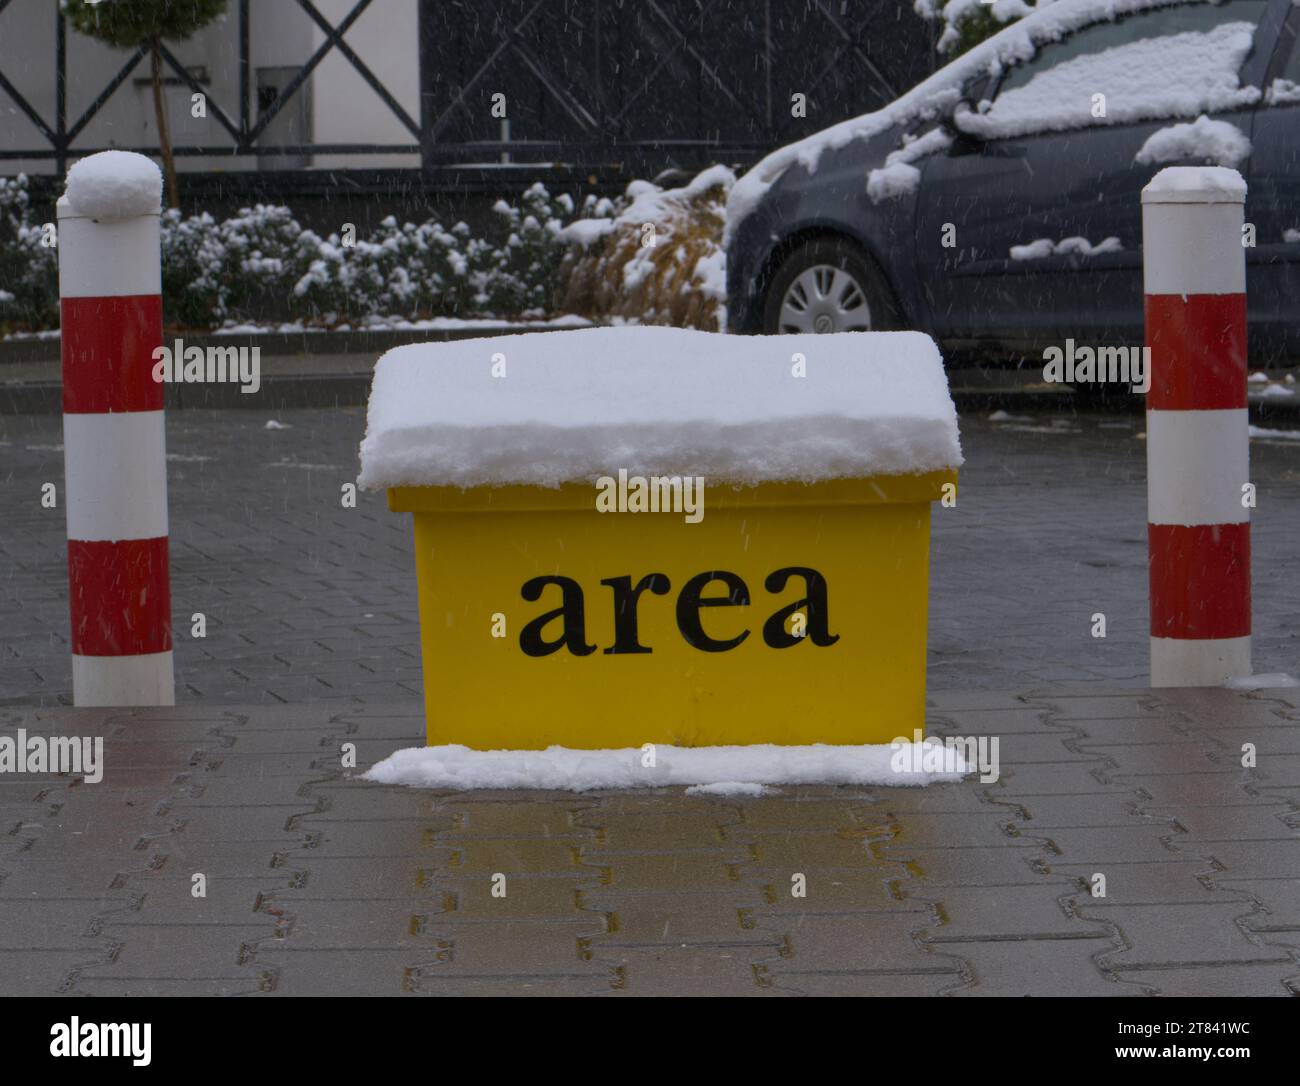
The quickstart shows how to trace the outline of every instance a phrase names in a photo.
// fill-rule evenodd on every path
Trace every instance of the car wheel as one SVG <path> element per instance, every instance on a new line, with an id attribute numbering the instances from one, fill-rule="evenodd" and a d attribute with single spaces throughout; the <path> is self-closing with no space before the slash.
<path id="1" fill-rule="evenodd" d="M 854 244 L 838 238 L 819 238 L 801 244 L 780 264 L 768 290 L 764 306 L 762 331 L 766 334 L 799 333 L 828 333 L 893 329 L 898 327 L 897 310 L 883 276 L 870 258 Z"/>

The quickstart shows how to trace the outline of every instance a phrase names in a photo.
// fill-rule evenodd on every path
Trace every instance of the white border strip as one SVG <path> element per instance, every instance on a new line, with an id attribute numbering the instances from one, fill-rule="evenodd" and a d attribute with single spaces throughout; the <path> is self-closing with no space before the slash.
<path id="1" fill-rule="evenodd" d="M 161 653 L 118 657 L 72 655 L 74 706 L 170 706 L 175 704 L 172 650 Z"/>
<path id="2" fill-rule="evenodd" d="M 1219 686 L 1229 679 L 1251 675 L 1251 637 L 1190 640 L 1150 637 L 1151 687 Z"/>
<path id="3" fill-rule="evenodd" d="M 1237 203 L 1193 204 L 1148 204 L 1143 207 L 1143 248 L 1145 293 L 1149 295 L 1230 295 L 1245 293 L 1245 262 L 1242 244 L 1243 208 Z"/>
<path id="4" fill-rule="evenodd" d="M 60 217 L 58 224 L 59 292 L 61 298 L 159 295 L 161 291 L 160 217 L 155 215 L 112 222 L 99 222 L 81 217 Z"/>
<path id="5" fill-rule="evenodd" d="M 1242 504 L 1242 486 L 1250 481 L 1247 408 L 1216 410 L 1151 410 L 1147 412 L 1148 523 L 1164 525 L 1207 525 L 1249 522 L 1249 509 Z"/>
<path id="6" fill-rule="evenodd" d="M 65 491 L 68 539 L 89 541 L 149 539 L 168 535 L 168 517 L 164 411 L 64 415 Z"/>

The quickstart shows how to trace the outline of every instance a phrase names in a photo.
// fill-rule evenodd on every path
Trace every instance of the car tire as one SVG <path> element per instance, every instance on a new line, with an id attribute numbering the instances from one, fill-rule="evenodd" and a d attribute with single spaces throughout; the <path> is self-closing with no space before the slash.
<path id="1" fill-rule="evenodd" d="M 858 246 L 842 238 L 822 237 L 803 242 L 790 252 L 778 266 L 765 297 L 761 329 L 764 334 L 801 333 L 825 333 L 843 331 L 890 330 L 900 328 L 899 312 L 888 284 L 873 259 Z"/>

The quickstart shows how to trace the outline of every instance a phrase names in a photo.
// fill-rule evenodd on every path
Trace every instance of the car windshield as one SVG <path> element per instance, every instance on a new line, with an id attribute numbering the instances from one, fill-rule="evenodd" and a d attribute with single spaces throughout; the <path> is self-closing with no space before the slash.
<path id="1" fill-rule="evenodd" d="M 986 138 L 1011 137 L 1047 131 L 1086 127 L 1099 123 L 1120 123 L 1232 109 L 1254 102 L 1258 91 L 1240 85 L 1238 74 L 1252 47 L 1256 26 L 1267 0 L 1241 0 L 1223 5 L 1193 5 L 1158 9 L 1130 19 L 1096 24 L 1044 49 L 1032 60 L 1007 72 L 990 106 L 977 115 L 962 117 L 960 127 Z"/>

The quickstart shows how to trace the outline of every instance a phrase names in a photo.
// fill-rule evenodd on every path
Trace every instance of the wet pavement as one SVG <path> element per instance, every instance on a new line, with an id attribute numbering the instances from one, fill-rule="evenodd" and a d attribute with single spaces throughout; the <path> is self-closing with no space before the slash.
<path id="1" fill-rule="evenodd" d="M 915 788 L 789 787 L 762 798 L 689 797 L 679 788 L 616 793 L 434 792 L 363 783 L 354 774 L 396 748 L 421 742 L 423 720 L 416 706 L 182 707 L 171 710 L 0 710 L 0 731 L 105 737 L 103 780 L 0 773 L 0 994 L 423 994 L 1300 995 L 1300 695 L 1296 691 L 1143 693 L 1095 685 L 1010 693 L 971 691 L 934 695 L 928 716 L 934 735 L 998 735 L 1001 779 Z M 340 750 L 356 743 L 359 770 L 343 770 Z M 1242 768 L 1243 744 L 1254 745 L 1255 766 Z"/>
<path id="2" fill-rule="evenodd" d="M 355 480 L 365 414 L 359 407 L 286 411 L 176 411 L 168 419 L 173 602 L 178 700 L 185 704 L 387 703 L 420 697 L 421 685 L 411 516 L 388 512 L 383 494 L 359 493 L 356 508 L 343 508 L 341 487 Z M 934 509 L 929 663 L 931 690 L 1016 689 L 1063 681 L 1145 682 L 1147 671 L 1145 456 L 1141 416 L 1047 413 L 989 423 L 987 411 L 961 418 L 965 465 L 956 507 Z M 70 699 L 64 511 L 41 506 L 41 483 L 62 484 L 61 419 L 34 415 L 0 417 L 0 704 L 56 704 Z M 1300 671 L 1300 622 L 1293 573 L 1300 555 L 1300 440 L 1252 441 L 1252 474 L 1259 493 L 1253 524 L 1255 671 Z M 1096 613 L 1106 615 L 1106 638 L 1092 636 Z M 194 614 L 205 616 L 206 638 L 193 638 Z"/>

